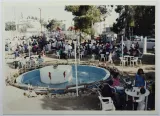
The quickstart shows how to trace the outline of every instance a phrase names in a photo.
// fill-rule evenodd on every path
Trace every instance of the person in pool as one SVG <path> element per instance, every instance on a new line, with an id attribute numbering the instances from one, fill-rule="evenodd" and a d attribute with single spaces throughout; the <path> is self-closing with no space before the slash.
<path id="1" fill-rule="evenodd" d="M 135 87 L 144 87 L 145 85 L 145 77 L 143 69 L 140 68 L 140 70 L 139 68 L 135 77 Z"/>

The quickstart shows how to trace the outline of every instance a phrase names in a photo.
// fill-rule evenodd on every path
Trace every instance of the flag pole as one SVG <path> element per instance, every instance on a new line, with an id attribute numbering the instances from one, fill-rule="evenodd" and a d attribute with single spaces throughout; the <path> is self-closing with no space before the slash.
<path id="1" fill-rule="evenodd" d="M 122 36 L 122 60 L 123 58 L 123 34 Z M 123 73 L 123 62 L 122 64 L 122 75 Z"/>
<path id="2" fill-rule="evenodd" d="M 123 35 L 122 37 L 122 59 L 123 57 Z"/>
<path id="3" fill-rule="evenodd" d="M 78 98 L 78 86 L 77 73 L 77 67 L 76 54 L 76 46 L 77 48 L 76 44 L 77 40 L 75 43 L 75 68 L 76 80 L 76 93 Z"/>

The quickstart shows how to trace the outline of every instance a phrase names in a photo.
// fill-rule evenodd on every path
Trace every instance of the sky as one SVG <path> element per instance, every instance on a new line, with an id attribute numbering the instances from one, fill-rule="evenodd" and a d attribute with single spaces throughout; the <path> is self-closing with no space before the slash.
<path id="1" fill-rule="evenodd" d="M 24 4 L 8 4 L 10 3 L 3 5 L 3 17 L 4 17 L 3 21 L 11 21 L 15 20 L 18 21 L 23 15 L 23 18 L 26 18 L 28 16 L 40 17 L 40 12 L 39 8 L 41 8 L 41 16 L 44 20 L 49 21 L 47 20 L 52 19 L 54 18 L 60 20 L 65 20 L 66 28 L 68 28 L 72 23 L 73 25 L 73 20 L 72 22 L 73 16 L 71 12 L 69 12 L 65 11 L 64 8 L 66 6 L 62 5 L 48 4 L 30 4 L 32 3 Z M 106 23 L 108 26 L 112 25 L 115 20 L 118 16 L 118 14 L 114 12 L 114 9 L 111 13 L 111 16 L 108 16 L 106 19 Z"/>

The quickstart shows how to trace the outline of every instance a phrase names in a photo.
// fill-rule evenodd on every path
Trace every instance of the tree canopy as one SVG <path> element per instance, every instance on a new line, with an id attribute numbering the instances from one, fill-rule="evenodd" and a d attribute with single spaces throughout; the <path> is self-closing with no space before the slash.
<path id="1" fill-rule="evenodd" d="M 116 19 L 116 23 L 113 24 L 112 32 L 113 30 L 116 33 L 120 33 L 124 28 L 125 30 L 125 34 L 128 38 L 131 33 L 131 27 L 133 30 L 133 35 L 147 36 L 154 35 L 155 35 L 155 6 L 136 6 L 127 5 L 123 6 L 116 6 L 118 7 L 114 10 L 118 13 L 119 13 L 119 17 Z"/>
<path id="2" fill-rule="evenodd" d="M 69 12 L 73 12 L 72 13 L 74 17 L 74 26 L 77 28 L 82 32 L 89 34 L 91 34 L 91 36 L 93 36 L 95 32 L 93 28 L 92 27 L 93 24 L 97 22 L 100 22 L 102 17 L 102 15 L 106 14 L 108 11 L 105 5 L 96 6 L 92 5 L 67 5 L 69 6 L 65 6 L 65 10 Z"/>
<path id="3" fill-rule="evenodd" d="M 16 30 L 16 26 L 15 22 L 6 22 L 5 25 L 5 30 L 8 31 L 12 31 Z"/>
<path id="4" fill-rule="evenodd" d="M 56 30 L 58 26 L 59 27 L 61 24 L 61 22 L 55 19 L 51 19 L 53 20 L 49 21 L 48 25 L 46 22 L 45 24 L 48 30 L 51 31 Z"/>

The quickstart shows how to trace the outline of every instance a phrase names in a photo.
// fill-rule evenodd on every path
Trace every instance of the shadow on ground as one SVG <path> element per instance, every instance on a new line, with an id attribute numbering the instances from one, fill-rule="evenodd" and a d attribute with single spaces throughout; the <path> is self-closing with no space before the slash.
<path id="1" fill-rule="evenodd" d="M 43 109 L 60 110 L 98 110 L 100 109 L 98 104 L 100 103 L 98 97 L 95 95 L 89 95 L 91 96 L 80 97 L 64 98 L 43 98 L 42 101 L 43 101 L 42 106 Z"/>

